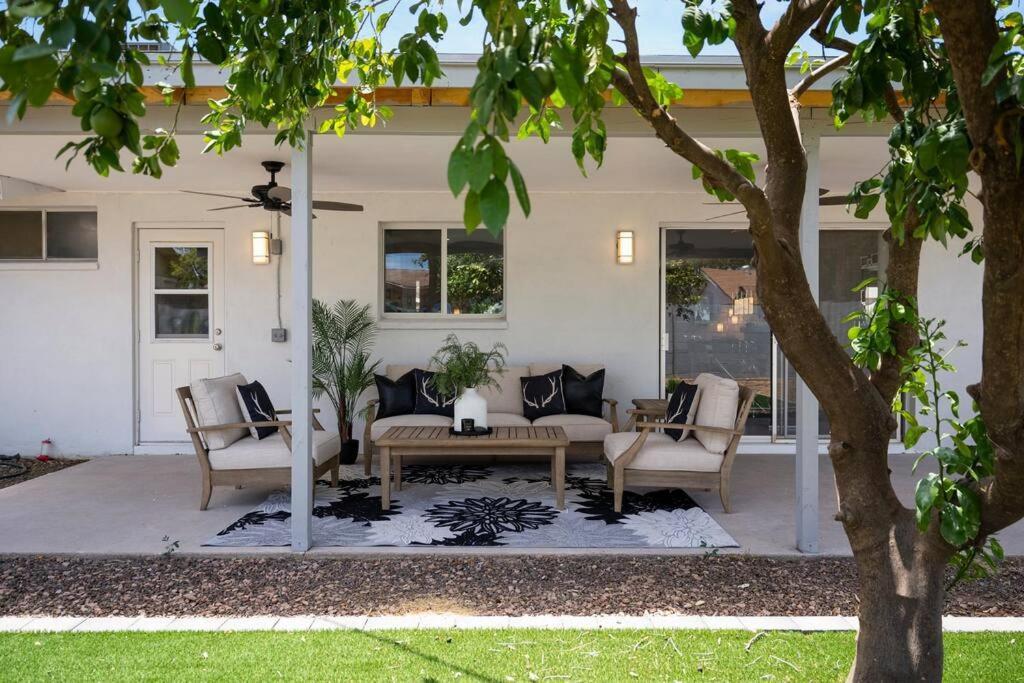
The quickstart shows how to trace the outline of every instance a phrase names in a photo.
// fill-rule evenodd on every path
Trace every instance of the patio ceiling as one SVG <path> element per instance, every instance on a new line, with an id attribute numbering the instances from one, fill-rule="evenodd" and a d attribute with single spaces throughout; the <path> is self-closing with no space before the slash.
<path id="1" fill-rule="evenodd" d="M 290 163 L 288 151 L 274 146 L 269 135 L 250 135 L 243 146 L 222 157 L 201 154 L 203 139 L 197 135 L 181 135 L 182 160 L 159 180 L 127 173 L 104 178 L 97 175 L 80 159 L 67 168 L 54 155 L 73 135 L 8 135 L 1 137 L 4 154 L 0 156 L 0 174 L 73 191 L 100 192 L 166 192 L 187 189 L 247 194 L 249 187 L 265 180 L 259 161 L 278 158 Z M 619 137 L 610 139 L 605 165 L 583 178 L 576 168 L 565 137 L 554 139 L 546 146 L 535 140 L 510 142 L 509 152 L 523 170 L 532 192 L 681 192 L 699 195 L 701 203 L 708 201 L 691 177 L 690 167 L 653 138 Z M 350 135 L 340 140 L 330 135 L 319 136 L 314 161 L 315 192 L 446 191 L 446 163 L 456 138 L 446 135 L 372 135 Z M 884 138 L 843 137 L 822 139 L 822 186 L 837 194 L 848 191 L 854 182 L 876 173 L 887 157 Z M 749 138 L 714 138 L 705 140 L 714 147 L 746 149 L 764 154 L 760 140 Z M 823 207 L 822 219 L 844 220 L 847 215 L 842 207 Z M 721 206 L 707 205 L 706 218 L 724 213 Z M 282 174 L 282 183 L 291 184 L 290 165 Z"/>

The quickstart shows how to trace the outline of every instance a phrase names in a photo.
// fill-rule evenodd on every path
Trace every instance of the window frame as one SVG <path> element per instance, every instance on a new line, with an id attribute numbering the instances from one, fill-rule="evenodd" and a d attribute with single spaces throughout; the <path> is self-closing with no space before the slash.
<path id="1" fill-rule="evenodd" d="M 25 207 L 12 206 L 0 208 L 0 212 L 12 212 L 29 213 L 38 212 L 42 215 L 40 224 L 41 234 L 42 252 L 40 258 L 10 258 L 0 257 L 0 264 L 6 265 L 17 264 L 97 264 L 99 260 L 99 213 L 95 207 L 68 206 L 64 207 Z M 97 256 L 76 258 L 64 257 L 50 257 L 48 253 L 47 222 L 49 213 L 91 213 L 96 215 L 97 221 L 96 241 L 97 245 Z"/>
<path id="2" fill-rule="evenodd" d="M 500 238 L 502 261 L 502 312 L 498 314 L 461 314 L 448 313 L 448 230 L 466 230 L 460 221 L 433 221 L 431 222 L 382 222 L 379 227 L 378 282 L 378 312 L 380 319 L 389 323 L 400 322 L 433 322 L 442 321 L 459 322 L 503 322 L 507 321 L 508 305 L 508 267 L 506 230 L 502 231 Z M 390 312 L 386 310 L 386 232 L 400 230 L 436 230 L 441 232 L 441 289 L 440 312 Z M 481 225 L 477 230 L 486 230 Z"/>

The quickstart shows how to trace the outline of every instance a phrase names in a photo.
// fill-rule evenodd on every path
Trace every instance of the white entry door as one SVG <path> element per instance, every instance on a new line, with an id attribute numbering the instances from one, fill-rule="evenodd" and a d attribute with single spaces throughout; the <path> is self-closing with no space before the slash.
<path id="1" fill-rule="evenodd" d="M 140 443 L 181 442 L 189 440 L 175 389 L 202 378 L 224 375 L 223 236 L 221 229 L 139 229 L 138 281 L 138 437 Z"/>

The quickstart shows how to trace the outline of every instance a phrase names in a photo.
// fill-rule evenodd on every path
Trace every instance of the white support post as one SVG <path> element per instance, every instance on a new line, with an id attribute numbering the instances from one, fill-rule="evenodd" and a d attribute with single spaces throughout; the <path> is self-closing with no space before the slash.
<path id="1" fill-rule="evenodd" d="M 292 366 L 291 397 L 292 415 L 291 535 L 293 552 L 304 552 L 312 546 L 313 472 L 312 457 L 312 346 L 311 337 L 312 315 L 312 176 L 313 132 L 307 131 L 304 148 L 292 150 L 292 205 L 291 228 L 292 243 L 290 249 L 292 261 L 292 316 L 291 346 Z"/>
<path id="2" fill-rule="evenodd" d="M 796 381 L 796 449 L 795 466 L 796 546 L 799 551 L 806 553 L 819 553 L 819 410 L 818 401 L 800 377 Z M 820 134 L 816 131 L 807 129 L 804 133 L 803 141 L 807 158 L 807 178 L 801 215 L 800 232 L 800 249 L 805 270 L 812 293 L 817 302 L 819 291 L 819 197 L 820 175 Z"/>

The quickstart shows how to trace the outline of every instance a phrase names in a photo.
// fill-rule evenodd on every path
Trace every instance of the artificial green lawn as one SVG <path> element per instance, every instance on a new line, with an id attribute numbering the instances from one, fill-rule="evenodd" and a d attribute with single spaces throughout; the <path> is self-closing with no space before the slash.
<path id="1" fill-rule="evenodd" d="M 407 631 L 332 631 L 281 633 L 162 633 L 0 634 L 0 681 L 274 680 L 431 681 L 691 681 L 842 681 L 853 655 L 853 632 L 827 633 L 768 632 L 755 637 L 750 632 L 722 631 L 411 630 Z M 1024 633 L 954 634 L 945 636 L 947 681 L 1019 681 L 1024 667 Z"/>

